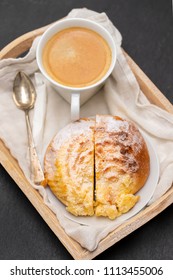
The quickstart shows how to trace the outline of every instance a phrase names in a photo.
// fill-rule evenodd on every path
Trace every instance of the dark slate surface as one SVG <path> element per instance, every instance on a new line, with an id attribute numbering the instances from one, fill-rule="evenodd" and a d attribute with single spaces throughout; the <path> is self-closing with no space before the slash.
<path id="1" fill-rule="evenodd" d="M 145 0 L 141 1 L 137 0 L 98 0 L 90 0 L 86 1 L 80 0 L 68 0 L 64 1 L 56 0 L 0 0 L 0 49 L 17 37 L 27 32 L 52 22 L 66 15 L 72 8 L 85 7 L 100 12 L 106 12 L 107 14 L 123 35 L 123 47 L 136 62 L 173 104 L 173 50 L 173 26 L 171 0 Z M 58 239 L 52 232 L 4 169 L 0 165 L 0 259 L 73 259 Z M 173 207 L 172 205 L 151 221 L 98 256 L 97 259 L 173 259 Z"/>

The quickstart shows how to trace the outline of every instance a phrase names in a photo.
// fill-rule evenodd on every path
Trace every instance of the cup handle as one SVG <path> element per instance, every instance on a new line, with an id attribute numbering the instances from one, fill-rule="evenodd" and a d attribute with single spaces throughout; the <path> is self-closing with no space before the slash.
<path id="1" fill-rule="evenodd" d="M 73 122 L 79 120 L 80 116 L 80 92 L 75 92 L 77 93 L 71 93 L 71 121 Z"/>

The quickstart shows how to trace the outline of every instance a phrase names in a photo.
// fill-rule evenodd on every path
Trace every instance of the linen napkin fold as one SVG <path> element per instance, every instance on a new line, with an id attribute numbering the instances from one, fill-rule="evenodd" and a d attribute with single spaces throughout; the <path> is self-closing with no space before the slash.
<path id="1" fill-rule="evenodd" d="M 28 157 L 28 145 L 24 113 L 16 108 L 12 98 L 12 90 L 14 77 L 18 71 L 23 71 L 31 77 L 36 88 L 37 94 L 37 100 L 34 108 L 30 114 L 34 139 L 40 160 L 43 167 L 43 159 L 47 146 L 54 135 L 63 127 L 70 122 L 70 106 L 49 84 L 39 72 L 35 57 L 36 49 L 39 40 L 39 36 L 34 41 L 29 53 L 23 58 L 13 59 L 5 59 L 0 61 L 0 137 L 10 150 L 12 155 L 16 158 L 27 179 L 29 180 L 33 187 L 37 189 L 43 197 L 45 203 L 56 215 L 61 225 L 69 236 L 70 236 L 91 252 L 96 249 L 101 239 L 118 226 L 126 219 L 122 216 L 113 221 L 99 217 L 75 217 L 66 211 L 65 207 L 52 193 L 49 188 L 34 185 L 30 180 L 30 175 Z M 81 117 L 93 116 L 97 114 L 107 114 L 118 115 L 136 122 L 140 129 L 145 132 L 156 148 L 160 164 L 160 176 L 159 181 L 153 196 L 149 203 L 151 204 L 165 193 L 171 186 L 173 182 L 173 116 L 160 108 L 150 103 L 140 89 L 135 77 L 127 63 L 121 49 L 121 45 L 122 39 L 121 35 L 108 18 L 104 12 L 100 14 L 85 8 L 83 9 L 75 9 L 70 12 L 67 17 L 72 18 L 77 17 L 90 19 L 97 22 L 105 27 L 112 35 L 117 47 L 117 61 L 112 74 L 105 84 L 105 86 L 81 107 Z"/>

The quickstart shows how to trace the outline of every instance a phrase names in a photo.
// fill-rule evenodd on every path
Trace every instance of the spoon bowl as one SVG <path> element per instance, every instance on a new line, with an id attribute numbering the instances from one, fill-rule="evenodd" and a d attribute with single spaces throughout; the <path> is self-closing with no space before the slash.
<path id="1" fill-rule="evenodd" d="M 29 77 L 23 72 L 19 72 L 16 76 L 14 81 L 13 88 L 13 98 L 16 105 L 19 109 L 24 110 L 29 110 L 33 108 L 35 103 L 36 97 L 36 92 L 33 84 Z"/>

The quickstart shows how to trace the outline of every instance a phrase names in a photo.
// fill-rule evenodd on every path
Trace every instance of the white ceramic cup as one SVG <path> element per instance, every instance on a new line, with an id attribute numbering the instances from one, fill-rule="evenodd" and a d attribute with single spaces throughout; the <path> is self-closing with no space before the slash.
<path id="1" fill-rule="evenodd" d="M 110 75 L 115 65 L 116 61 L 116 47 L 113 39 L 109 32 L 99 24 L 93 21 L 85 19 L 77 18 L 72 18 L 70 19 L 65 19 L 57 22 L 48 28 L 43 34 L 38 44 L 36 55 L 37 62 L 39 68 L 42 73 L 63 98 L 71 104 L 71 120 L 74 121 L 78 120 L 80 117 L 80 105 L 84 104 L 90 97 L 94 95 L 105 82 Z M 112 58 L 110 66 L 108 70 L 104 76 L 100 80 L 93 84 L 85 87 L 78 88 L 66 86 L 59 83 L 51 78 L 46 71 L 43 65 L 42 57 L 43 49 L 48 40 L 54 35 L 62 30 L 71 27 L 82 27 L 90 29 L 98 33 L 105 39 L 109 46 L 111 50 L 112 54 Z"/>

